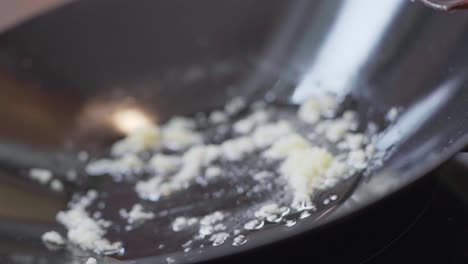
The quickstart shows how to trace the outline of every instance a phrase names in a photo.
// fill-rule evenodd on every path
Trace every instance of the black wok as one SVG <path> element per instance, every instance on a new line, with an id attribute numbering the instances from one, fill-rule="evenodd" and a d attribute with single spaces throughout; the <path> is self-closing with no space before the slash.
<path id="1" fill-rule="evenodd" d="M 383 124 L 383 116 L 392 107 L 398 107 L 402 112 L 396 123 L 387 128 L 378 147 L 391 150 L 383 165 L 371 175 L 357 179 L 340 189 L 343 199 L 319 214 L 301 221 L 293 228 L 274 227 L 251 234 L 246 244 L 240 247 L 226 245 L 185 253 L 175 246 L 181 242 L 173 234 L 163 233 L 154 236 L 154 240 L 171 240 L 173 244 L 151 254 L 142 249 L 148 246 L 137 239 L 129 242 L 141 249 L 125 257 L 141 263 L 160 263 L 170 256 L 179 261 L 193 262 L 212 259 L 263 246 L 301 234 L 313 234 L 322 227 L 332 225 L 414 182 L 447 160 L 468 143 L 468 110 L 468 14 L 462 11 L 449 13 L 432 10 L 419 3 L 404 0 L 360 1 L 239 1 L 217 0 L 187 1 L 102 1 L 86 0 L 70 3 L 15 27 L 0 35 L 0 155 L 3 161 L 0 188 L 0 208 L 5 208 L 0 215 L 0 253 L 7 262 L 18 263 L 18 259 L 51 263 L 73 263 L 70 253 L 49 253 L 40 242 L 40 234 L 54 226 L 54 213 L 63 207 L 69 197 L 33 187 L 23 182 L 19 175 L 30 167 L 42 166 L 61 172 L 74 165 L 76 152 L 84 149 L 96 154 L 120 135 L 109 128 L 105 118 L 118 104 L 141 108 L 163 121 L 176 114 L 190 114 L 219 107 L 231 97 L 241 95 L 250 100 L 266 97 L 276 102 L 297 104 L 312 92 L 329 91 L 348 96 L 365 120 Z M 121 263 L 107 257 L 104 263 Z"/>

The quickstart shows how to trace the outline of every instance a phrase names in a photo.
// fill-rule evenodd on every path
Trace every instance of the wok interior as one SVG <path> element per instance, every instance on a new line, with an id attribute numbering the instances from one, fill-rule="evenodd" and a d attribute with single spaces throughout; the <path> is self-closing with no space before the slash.
<path id="1" fill-rule="evenodd" d="M 175 114 L 189 114 L 213 109 L 234 96 L 240 95 L 252 99 L 264 97 L 281 102 L 298 103 L 312 93 L 330 91 L 352 97 L 364 120 L 381 122 L 383 114 L 394 105 L 404 110 L 402 116 L 387 132 L 379 144 L 381 148 L 395 147 L 391 159 L 385 162 L 381 173 L 372 177 L 354 191 L 352 204 L 345 203 L 336 214 L 321 221 L 303 221 L 294 230 L 272 229 L 254 236 L 249 244 L 255 246 L 311 229 L 331 219 L 351 212 L 418 178 L 426 171 L 439 163 L 464 143 L 463 135 L 468 127 L 465 120 L 464 101 L 467 97 L 466 87 L 467 17 L 461 13 L 437 13 L 418 4 L 405 1 L 292 1 L 250 1 L 206 0 L 194 2 L 178 1 L 140 1 L 138 5 L 125 1 L 88 1 L 73 3 L 21 25 L 0 36 L 1 131 L 6 153 L 13 153 L 17 143 L 40 152 L 87 149 L 97 152 L 121 135 L 107 120 L 113 112 L 123 108 L 143 110 L 152 118 L 161 122 Z M 38 247 L 39 243 L 26 245 L 17 241 L 18 236 L 36 241 L 40 234 L 52 225 L 54 212 L 64 205 L 66 197 L 49 195 L 45 190 L 28 189 L 15 194 L 25 200 L 2 208 L 11 208 L 2 213 L 2 245 L 16 245 L 14 250 L 7 250 L 1 254 L 22 254 Z M 53 204 L 40 210 L 48 214 L 11 209 L 36 198 L 26 199 L 28 193 L 36 193 L 46 201 L 35 204 Z M 20 222 L 33 221 L 41 223 L 25 229 L 11 231 L 11 221 Z M 225 247 L 201 256 L 192 256 L 194 260 L 230 253 L 232 249 Z M 19 184 L 10 171 L 5 171 L 5 191 Z M 73 144 L 63 144 L 69 138 L 74 138 Z"/>

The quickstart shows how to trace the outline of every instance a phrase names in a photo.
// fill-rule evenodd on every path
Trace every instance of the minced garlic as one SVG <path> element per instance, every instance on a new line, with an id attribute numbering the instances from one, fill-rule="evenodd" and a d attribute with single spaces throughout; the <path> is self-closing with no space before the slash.
<path id="1" fill-rule="evenodd" d="M 137 153 L 148 149 L 158 145 L 161 140 L 161 136 L 160 131 L 158 126 L 154 125 L 150 125 L 142 127 L 136 129 L 123 139 L 115 143 L 114 144 L 111 149 L 111 154 L 115 156 L 120 156 L 126 154 L 133 153 Z"/>
<path id="2" fill-rule="evenodd" d="M 306 149 L 312 147 L 308 140 L 296 133 L 294 133 L 281 138 L 277 141 L 265 152 L 265 156 L 271 158 L 282 158 L 286 157 L 292 153 L 297 150 Z"/>
<path id="3" fill-rule="evenodd" d="M 323 148 L 313 147 L 296 150 L 289 154 L 281 166 L 280 171 L 286 178 L 289 184 L 293 190 L 294 198 L 293 204 L 309 201 L 313 192 L 319 185 L 323 178 L 323 176 L 333 161 L 333 155 Z"/>

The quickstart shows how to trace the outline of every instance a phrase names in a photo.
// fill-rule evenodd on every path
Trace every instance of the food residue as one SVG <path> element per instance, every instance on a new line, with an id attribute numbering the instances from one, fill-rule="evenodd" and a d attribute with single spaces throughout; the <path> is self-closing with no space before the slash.
<path id="1" fill-rule="evenodd" d="M 90 175 L 130 175 L 130 183 L 138 202 L 119 210 L 118 215 L 124 220 L 125 230 L 129 231 L 153 221 L 160 221 L 158 215 L 163 215 L 148 205 L 159 203 L 161 199 L 180 193 L 197 183 L 203 188 L 208 184 L 223 179 L 254 184 L 246 189 L 240 185 L 224 191 L 236 192 L 247 196 L 275 186 L 275 192 L 281 192 L 285 198 L 277 199 L 272 195 L 270 201 L 250 205 L 245 211 L 245 218 L 235 221 L 227 211 L 212 210 L 203 215 L 171 214 L 170 231 L 179 233 L 194 232 L 192 239 L 182 244 L 186 253 L 199 241 L 209 241 L 214 247 L 229 241 L 236 247 L 248 242 L 248 234 L 271 224 L 283 224 L 290 227 L 311 214 L 318 206 L 314 200 L 317 194 L 326 190 L 366 169 L 377 152 L 375 145 L 376 130 L 359 131 L 358 114 L 351 110 L 341 111 L 338 99 L 331 95 L 320 95 L 308 99 L 294 111 L 283 112 L 264 102 L 257 102 L 250 105 L 241 98 L 235 98 L 224 107 L 207 114 L 202 125 L 197 118 L 175 117 L 163 124 L 149 124 L 136 128 L 124 138 L 114 143 L 109 150 L 110 155 L 98 159 L 86 156 L 81 158 L 86 164 L 86 172 Z M 100 211 L 93 212 L 88 208 L 97 201 L 99 191 L 89 190 L 83 194 L 76 194 L 67 209 L 57 214 L 57 221 L 67 229 L 65 238 L 55 231 L 46 232 L 42 238 L 44 242 L 60 245 L 69 243 L 85 250 L 93 251 L 98 254 L 112 254 L 124 252 L 124 242 L 107 239 L 108 230 L 118 224 L 108 220 L 107 215 Z M 52 190 L 63 191 L 63 184 L 47 170 L 35 168 L 30 170 L 29 176 L 42 184 L 50 183 Z M 334 194 L 321 201 L 322 206 L 339 201 L 338 195 Z M 394 120 L 398 114 L 392 109 L 386 117 Z M 225 137 L 210 134 L 205 131 L 221 131 Z M 224 193 L 212 193 L 209 199 L 215 199 Z M 167 258 L 168 263 L 174 262 L 172 258 Z M 293 219 L 295 213 L 298 217 Z M 91 259 L 86 262 L 93 263 Z"/>

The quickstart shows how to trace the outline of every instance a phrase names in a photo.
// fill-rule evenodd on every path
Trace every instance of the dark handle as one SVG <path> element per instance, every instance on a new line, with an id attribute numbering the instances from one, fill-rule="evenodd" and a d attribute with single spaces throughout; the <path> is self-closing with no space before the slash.
<path id="1" fill-rule="evenodd" d="M 422 2 L 428 6 L 439 10 L 448 11 L 459 9 L 467 9 L 468 7 L 468 0 L 421 0 Z"/>

